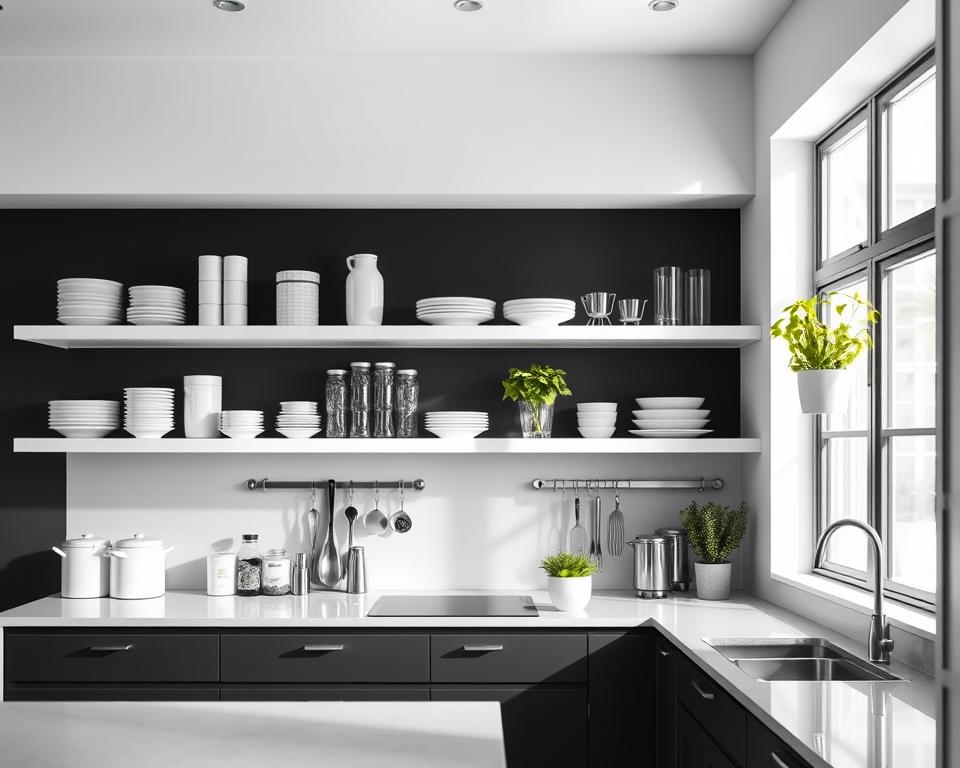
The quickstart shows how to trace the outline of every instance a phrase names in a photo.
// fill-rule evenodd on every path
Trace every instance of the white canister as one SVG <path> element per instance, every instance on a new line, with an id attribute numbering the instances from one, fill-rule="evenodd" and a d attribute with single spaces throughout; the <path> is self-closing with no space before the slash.
<path id="1" fill-rule="evenodd" d="M 317 325 L 319 321 L 319 288 L 320 276 L 318 272 L 307 270 L 286 270 L 276 273 L 276 325 Z"/>
<path id="2" fill-rule="evenodd" d="M 219 552 L 206 555 L 207 571 L 207 594 L 211 596 L 226 596 L 235 594 L 236 574 L 236 553 L 226 552 Z"/>
<path id="3" fill-rule="evenodd" d="M 346 281 L 346 320 L 348 325 L 371 326 L 382 326 L 384 295 L 384 281 L 377 268 L 377 256 L 373 254 L 355 254 L 347 258 L 346 262 L 349 272 Z"/>
<path id="4" fill-rule="evenodd" d="M 65 598 L 96 598 L 108 596 L 109 591 L 109 580 L 110 566 L 107 554 L 110 542 L 86 533 L 78 539 L 67 539 L 58 547 L 51 547 L 62 559 L 61 566 L 61 595 Z"/>
<path id="5" fill-rule="evenodd" d="M 226 255 L 223 260 L 223 266 L 222 277 L 224 281 L 248 281 L 248 262 L 247 258 L 239 255 Z"/>
<path id="6" fill-rule="evenodd" d="M 110 597 L 122 599 L 148 599 L 162 596 L 165 592 L 165 556 L 174 546 L 165 546 L 162 540 L 146 538 L 144 534 L 139 533 L 130 538 L 117 541 L 109 551 L 110 559 Z"/>
<path id="7" fill-rule="evenodd" d="M 184 433 L 187 438 L 220 438 L 219 423 L 220 413 L 222 409 L 222 380 L 221 376 L 205 375 L 189 375 L 184 377 Z"/>

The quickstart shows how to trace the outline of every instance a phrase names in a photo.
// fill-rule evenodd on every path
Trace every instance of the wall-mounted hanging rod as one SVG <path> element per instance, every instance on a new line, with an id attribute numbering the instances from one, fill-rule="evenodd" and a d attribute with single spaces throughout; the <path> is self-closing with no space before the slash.
<path id="1" fill-rule="evenodd" d="M 350 490 L 377 489 L 384 493 L 399 489 L 401 485 L 404 489 L 421 491 L 425 489 L 425 481 L 421 479 L 411 481 L 403 481 L 399 480 L 387 481 L 336 481 L 336 488 Z M 244 483 L 248 490 L 312 490 L 323 491 L 327 486 L 328 480 L 300 481 L 275 481 L 265 478 L 261 480 L 249 479 Z"/>
<path id="2" fill-rule="evenodd" d="M 665 489 L 695 489 L 701 492 L 706 489 L 719 490 L 724 487 L 724 481 L 719 478 L 708 480 L 701 478 L 691 480 L 640 480 L 618 479 L 554 479 L 546 480 L 536 479 L 531 483 L 535 489 L 560 490 L 574 490 L 575 488 L 597 490 Z"/>

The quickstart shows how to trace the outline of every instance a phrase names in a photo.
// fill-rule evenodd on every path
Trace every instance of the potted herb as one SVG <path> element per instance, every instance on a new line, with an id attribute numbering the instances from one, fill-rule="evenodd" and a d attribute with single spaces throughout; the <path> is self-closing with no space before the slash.
<path id="1" fill-rule="evenodd" d="M 592 590 L 592 575 L 599 570 L 595 562 L 581 553 L 560 552 L 544 557 L 539 567 L 548 574 L 548 589 L 551 600 L 556 608 L 561 611 L 581 611 L 590 601 Z"/>
<path id="2" fill-rule="evenodd" d="M 779 318 L 771 327 L 771 337 L 784 339 L 790 351 L 790 369 L 798 373 L 798 386 L 802 411 L 807 414 L 835 413 L 843 410 L 848 399 L 849 381 L 847 370 L 863 350 L 873 345 L 870 327 L 878 321 L 879 313 L 871 303 L 860 297 L 858 291 L 851 295 L 833 291 L 799 300 L 783 309 L 787 316 Z M 836 312 L 837 322 L 832 326 L 825 323 L 821 317 Z"/>
<path id="3" fill-rule="evenodd" d="M 549 438 L 551 434 L 554 405 L 557 395 L 569 395 L 573 394 L 566 384 L 564 370 L 532 363 L 527 369 L 511 368 L 506 379 L 502 383 L 504 391 L 503 398 L 519 403 L 521 427 L 524 438 Z"/>
<path id="4" fill-rule="evenodd" d="M 693 502 L 679 513 L 686 530 L 691 548 L 700 559 L 695 565 L 698 598 L 710 600 L 722 600 L 730 597 L 731 565 L 728 558 L 740 546 L 747 527 L 747 506 L 742 502 L 739 508 L 734 509 L 715 502 L 709 502 L 702 505 Z"/>

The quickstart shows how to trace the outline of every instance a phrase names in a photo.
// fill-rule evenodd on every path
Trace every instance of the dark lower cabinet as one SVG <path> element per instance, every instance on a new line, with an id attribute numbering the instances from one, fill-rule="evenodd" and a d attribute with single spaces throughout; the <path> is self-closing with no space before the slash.
<path id="1" fill-rule="evenodd" d="M 677 754 L 677 657 L 680 652 L 662 638 L 658 638 L 655 642 L 654 660 L 656 673 L 656 728 L 657 760 L 656 764 L 658 768 L 677 768 L 678 763 Z"/>
<path id="2" fill-rule="evenodd" d="M 809 764 L 801 759 L 779 738 L 765 726 L 752 717 L 748 723 L 748 753 L 747 768 L 809 768 Z"/>
<path id="3" fill-rule="evenodd" d="M 431 688 L 431 699 L 437 701 L 497 701 L 501 703 L 501 711 L 508 768 L 541 768 L 548 765 L 587 766 L 587 691 L 585 686 L 537 685 L 482 686 L 436 685 Z"/>
<path id="4" fill-rule="evenodd" d="M 185 686 L 163 685 L 154 686 L 140 685 L 53 685 L 47 686 L 31 685 L 25 686 L 7 687 L 4 693 L 5 700 L 12 701 L 215 701 L 220 700 L 220 689 L 216 686 Z"/>
<path id="5" fill-rule="evenodd" d="M 387 686 L 367 685 L 337 686 L 291 685 L 224 685 L 221 690 L 221 699 L 225 701 L 422 701 L 429 701 L 429 687 L 425 685 L 419 686 Z"/>
<path id="6" fill-rule="evenodd" d="M 684 707 L 680 705 L 677 712 L 677 756 L 679 768 L 742 768 L 729 759 L 703 728 Z"/>

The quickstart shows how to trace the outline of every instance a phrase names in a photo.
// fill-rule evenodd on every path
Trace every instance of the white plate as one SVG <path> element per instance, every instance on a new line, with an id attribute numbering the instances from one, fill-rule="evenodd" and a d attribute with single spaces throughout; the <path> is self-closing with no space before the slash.
<path id="1" fill-rule="evenodd" d="M 428 324 L 440 326 L 477 326 L 494 318 L 492 317 L 479 317 L 470 315 L 456 314 L 428 317 L 420 317 L 419 319 Z"/>
<path id="2" fill-rule="evenodd" d="M 630 434 L 640 437 L 653 438 L 681 438 L 698 437 L 713 432 L 713 430 L 707 429 L 642 429 L 638 430 L 630 430 Z"/>
<path id="3" fill-rule="evenodd" d="M 61 324 L 68 325 L 85 325 L 94 326 L 120 324 L 120 320 L 116 318 L 106 317 L 99 317 L 85 316 L 81 317 L 67 316 L 58 316 L 58 320 Z"/>
<path id="4" fill-rule="evenodd" d="M 554 327 L 558 326 L 562 323 L 574 319 L 575 315 L 571 313 L 568 315 L 540 315 L 519 317 L 513 316 L 506 316 L 505 319 L 520 326 L 529 327 Z"/>
<path id="5" fill-rule="evenodd" d="M 235 429 L 229 428 L 225 429 L 221 428 L 221 432 L 231 438 L 236 439 L 251 439 L 256 437 L 263 432 L 263 430 L 245 429 Z"/>
<path id="6" fill-rule="evenodd" d="M 578 427 L 578 431 L 583 438 L 594 439 L 607 439 L 612 437 L 616 430 L 615 427 L 597 427 L 593 428 L 583 427 Z"/>
<path id="7" fill-rule="evenodd" d="M 423 298 L 416 301 L 416 306 L 427 306 L 437 304 L 475 305 L 486 307 L 491 307 L 495 306 L 496 302 L 486 298 L 458 296 L 440 296 L 436 297 Z"/>
<path id="8" fill-rule="evenodd" d="M 280 434 L 288 438 L 299 439 L 306 439 L 311 438 L 321 431 L 319 428 L 315 429 L 305 428 L 300 429 L 296 428 L 278 428 L 276 431 Z"/>
<path id="9" fill-rule="evenodd" d="M 430 432 L 438 437 L 446 439 L 471 439 L 476 437 L 486 431 L 486 429 L 455 429 L 427 428 L 426 431 Z"/>
<path id="10" fill-rule="evenodd" d="M 638 428 L 643 429 L 698 429 L 704 427 L 709 423 L 709 419 L 695 419 L 691 420 L 683 419 L 646 419 L 642 420 L 633 420 L 633 422 Z"/>
<path id="11" fill-rule="evenodd" d="M 124 430 L 135 437 L 139 438 L 158 439 L 169 433 L 172 429 L 144 427 L 129 427 L 125 426 Z"/>
<path id="12" fill-rule="evenodd" d="M 57 286 L 93 286 L 102 288 L 106 288 L 118 290 L 122 290 L 123 286 L 122 283 L 106 279 L 96 278 L 64 278 L 57 281 Z"/>
<path id="13" fill-rule="evenodd" d="M 453 415 L 482 416 L 488 416 L 488 412 L 460 411 L 449 410 L 451 411 L 440 411 L 426 412 L 425 416 L 444 415 Z"/>
<path id="14" fill-rule="evenodd" d="M 563 306 L 576 306 L 575 301 L 563 298 L 552 298 L 547 297 L 543 298 L 531 298 L 511 299 L 503 302 L 504 307 L 522 304 L 555 304 Z"/>
<path id="15" fill-rule="evenodd" d="M 703 403 L 706 398 L 700 397 L 645 397 L 641 398 L 636 398 L 635 402 L 642 409 L 652 410 L 675 409 L 698 409 Z"/>
<path id="16" fill-rule="evenodd" d="M 103 427 L 91 426 L 87 427 L 71 426 L 59 426 L 50 428 L 67 438 L 100 438 L 104 437 L 117 429 L 117 427 Z"/>
<path id="17" fill-rule="evenodd" d="M 710 410 L 684 409 L 652 409 L 650 410 L 636 410 L 632 411 L 634 418 L 640 420 L 679 419 L 703 419 L 708 418 L 711 412 Z"/>
<path id="18" fill-rule="evenodd" d="M 164 319 L 131 319 L 127 321 L 132 325 L 141 326 L 159 326 L 168 325 L 172 326 L 185 325 L 185 321 L 176 321 Z"/>
<path id="19" fill-rule="evenodd" d="M 584 402 L 576 404 L 579 412 L 616 412 L 617 408 L 617 403 L 613 402 Z"/>

